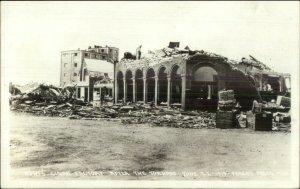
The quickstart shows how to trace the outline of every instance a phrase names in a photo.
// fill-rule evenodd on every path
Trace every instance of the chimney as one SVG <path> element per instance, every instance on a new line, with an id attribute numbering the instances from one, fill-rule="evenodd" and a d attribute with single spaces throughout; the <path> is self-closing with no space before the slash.
<path id="1" fill-rule="evenodd" d="M 136 58 L 137 60 L 141 58 L 141 49 L 142 45 L 140 45 L 136 50 Z"/>

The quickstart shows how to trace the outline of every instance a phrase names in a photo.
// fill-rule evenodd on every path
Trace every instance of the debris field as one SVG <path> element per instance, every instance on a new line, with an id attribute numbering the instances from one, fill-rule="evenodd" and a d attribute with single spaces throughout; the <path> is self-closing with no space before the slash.
<path id="1" fill-rule="evenodd" d="M 91 103 L 84 102 L 81 100 L 73 98 L 74 88 L 60 88 L 49 85 L 39 84 L 32 87 L 24 92 L 21 90 L 12 89 L 16 94 L 12 94 L 10 101 L 10 109 L 13 111 L 29 113 L 39 116 L 48 116 L 69 117 L 69 119 L 105 120 L 114 121 L 120 121 L 124 124 L 143 124 L 148 123 L 154 126 L 160 126 L 182 128 L 191 128 L 195 129 L 206 128 L 216 128 L 216 119 L 223 124 L 229 122 L 231 126 L 225 128 L 244 128 L 249 127 L 251 120 L 254 116 L 249 116 L 249 112 L 263 111 L 262 109 L 269 111 L 273 109 L 273 119 L 271 131 L 290 131 L 290 117 L 289 113 L 284 112 L 277 112 L 275 108 L 284 109 L 284 106 L 279 106 L 274 103 L 261 104 L 254 101 L 253 110 L 248 112 L 243 112 L 239 111 L 238 106 L 234 105 L 230 102 L 235 102 L 233 91 L 226 91 L 220 92 L 220 96 L 227 93 L 228 97 L 227 101 L 220 101 L 218 113 L 204 111 L 192 110 L 183 110 L 179 108 L 162 106 L 157 107 L 152 103 L 144 104 L 140 102 L 134 103 L 124 103 L 114 104 L 107 102 L 98 107 L 94 107 Z M 231 120 L 227 119 L 230 113 Z M 224 103 L 229 105 L 224 106 Z"/>

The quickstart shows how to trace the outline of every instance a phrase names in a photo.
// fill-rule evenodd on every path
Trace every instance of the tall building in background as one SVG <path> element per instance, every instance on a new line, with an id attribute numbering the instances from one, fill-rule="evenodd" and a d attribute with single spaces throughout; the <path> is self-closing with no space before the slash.
<path id="1" fill-rule="evenodd" d="M 104 46 L 106 47 L 98 46 L 94 45 L 93 49 L 91 46 L 86 50 L 79 50 L 81 49 L 76 50 L 62 51 L 61 54 L 61 67 L 60 82 L 60 86 L 63 87 L 69 84 L 74 85 L 72 84 L 77 83 L 80 69 L 85 65 L 83 65 L 86 59 L 91 60 L 89 59 L 96 60 L 101 60 L 103 61 L 98 61 L 100 65 L 102 63 L 101 62 L 105 61 L 109 62 L 118 61 L 119 57 L 119 49 L 114 47 Z M 97 71 L 101 72 L 101 69 Z"/>

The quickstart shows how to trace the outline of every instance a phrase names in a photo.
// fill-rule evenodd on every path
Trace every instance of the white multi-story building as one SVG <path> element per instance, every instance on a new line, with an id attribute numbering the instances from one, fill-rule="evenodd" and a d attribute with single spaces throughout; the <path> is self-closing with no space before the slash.
<path id="1" fill-rule="evenodd" d="M 84 100 L 85 101 L 92 101 L 94 98 L 94 93 L 100 93 L 101 89 L 105 84 L 108 94 L 112 94 L 113 82 L 113 74 L 114 70 L 113 63 L 118 61 L 119 55 L 119 49 L 114 47 L 108 47 L 94 46 L 94 48 L 90 47 L 86 50 L 77 50 L 61 51 L 61 66 L 60 85 L 61 87 L 70 86 L 76 86 L 77 91 L 75 96 Z M 100 80 L 105 80 L 106 83 L 101 82 Z"/>

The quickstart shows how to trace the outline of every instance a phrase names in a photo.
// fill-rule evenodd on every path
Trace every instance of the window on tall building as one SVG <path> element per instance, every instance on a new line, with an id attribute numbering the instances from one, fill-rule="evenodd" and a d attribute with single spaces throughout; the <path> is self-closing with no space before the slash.
<path id="1" fill-rule="evenodd" d="M 101 52 L 104 52 L 104 49 L 101 49 Z"/>
<path id="2" fill-rule="evenodd" d="M 74 67 L 77 67 L 77 63 L 74 63 Z"/>
<path id="3" fill-rule="evenodd" d="M 102 56 L 102 59 L 106 59 L 106 56 Z"/>
<path id="4" fill-rule="evenodd" d="M 64 67 L 67 67 L 68 64 L 66 63 L 64 63 Z"/>
<path id="5" fill-rule="evenodd" d="M 77 53 L 74 53 L 74 56 L 77 56 Z"/>
<path id="6" fill-rule="evenodd" d="M 91 58 L 96 58 L 96 55 L 94 54 L 92 54 Z"/>
<path id="7" fill-rule="evenodd" d="M 110 52 L 112 52 L 112 49 L 110 49 Z"/>
<path id="8" fill-rule="evenodd" d="M 85 57 L 88 57 L 90 55 L 87 53 L 85 53 Z"/>
<path id="9" fill-rule="evenodd" d="M 77 76 L 77 73 L 74 73 L 74 76 Z"/>

